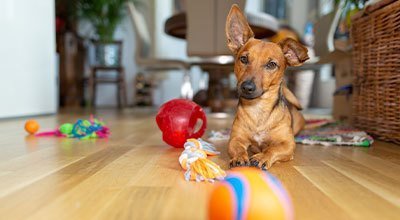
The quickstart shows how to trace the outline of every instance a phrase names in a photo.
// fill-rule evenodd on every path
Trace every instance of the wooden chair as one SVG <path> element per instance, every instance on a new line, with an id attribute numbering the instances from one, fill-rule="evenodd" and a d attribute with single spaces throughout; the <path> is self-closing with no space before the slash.
<path id="1" fill-rule="evenodd" d="M 192 99 L 193 93 L 191 84 L 190 69 L 191 64 L 183 60 L 158 58 L 151 55 L 151 47 L 152 47 L 150 35 L 145 19 L 142 13 L 135 6 L 133 2 L 127 2 L 127 6 L 134 30 L 136 38 L 136 43 L 135 60 L 138 67 L 138 72 L 149 73 L 153 73 L 161 71 L 172 70 L 177 70 L 183 72 L 183 82 L 181 85 L 181 97 L 188 99 Z"/>
<path id="2" fill-rule="evenodd" d="M 121 63 L 122 53 L 122 41 L 116 41 L 111 44 L 115 44 L 119 49 L 118 60 L 120 62 L 116 65 L 111 66 L 97 65 L 97 64 L 92 66 L 88 81 L 91 106 L 95 106 L 96 100 L 97 84 L 104 84 L 109 83 L 117 85 L 117 92 L 116 96 L 119 109 L 120 108 L 126 107 L 127 103 L 126 87 L 125 74 L 125 70 Z M 99 44 L 98 42 L 92 41 L 95 46 Z M 97 73 L 102 72 L 104 73 L 101 76 Z M 110 76 L 112 72 L 116 75 Z"/>

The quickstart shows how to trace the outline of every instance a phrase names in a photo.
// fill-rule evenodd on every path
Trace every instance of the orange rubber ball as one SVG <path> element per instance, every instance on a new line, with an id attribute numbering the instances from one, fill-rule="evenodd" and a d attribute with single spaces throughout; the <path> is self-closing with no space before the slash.
<path id="1" fill-rule="evenodd" d="M 28 120 L 27 122 L 26 120 L 25 126 L 25 130 L 30 134 L 34 134 L 38 131 L 40 127 L 37 121 L 33 120 Z"/>

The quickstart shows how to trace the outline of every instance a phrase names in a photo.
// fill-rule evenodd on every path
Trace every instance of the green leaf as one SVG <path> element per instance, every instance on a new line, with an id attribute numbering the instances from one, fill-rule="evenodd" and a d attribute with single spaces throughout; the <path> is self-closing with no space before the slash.
<path id="1" fill-rule="evenodd" d="M 95 30 L 96 36 L 100 41 L 104 42 L 108 42 L 113 41 L 114 37 L 115 30 L 125 17 L 126 13 L 125 5 L 128 1 L 132 2 L 139 7 L 143 7 L 146 5 L 141 0 L 73 0 L 72 3 L 73 13 L 75 18 L 88 21 L 91 23 Z"/>

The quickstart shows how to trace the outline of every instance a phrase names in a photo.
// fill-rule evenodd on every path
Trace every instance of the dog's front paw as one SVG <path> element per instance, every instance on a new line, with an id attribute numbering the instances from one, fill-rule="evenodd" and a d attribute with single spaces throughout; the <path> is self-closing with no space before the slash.
<path id="1" fill-rule="evenodd" d="M 235 157 L 230 160 L 230 168 L 245 166 L 249 166 L 250 164 L 250 163 L 249 159 L 247 155 L 245 155 L 241 156 Z"/>
<path id="2" fill-rule="evenodd" d="M 265 170 L 269 169 L 272 165 L 270 161 L 272 161 L 263 153 L 259 153 L 254 155 L 250 158 L 250 166 L 257 167 L 263 170 Z"/>

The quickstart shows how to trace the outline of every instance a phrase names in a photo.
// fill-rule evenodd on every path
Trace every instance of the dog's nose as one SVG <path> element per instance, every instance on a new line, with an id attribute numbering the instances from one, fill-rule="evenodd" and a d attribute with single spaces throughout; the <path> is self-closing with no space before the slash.
<path id="1" fill-rule="evenodd" d="M 247 94 L 251 94 L 256 90 L 256 86 L 254 82 L 255 81 L 250 80 L 246 80 L 248 81 L 244 81 L 241 85 L 241 88 L 242 92 Z"/>

